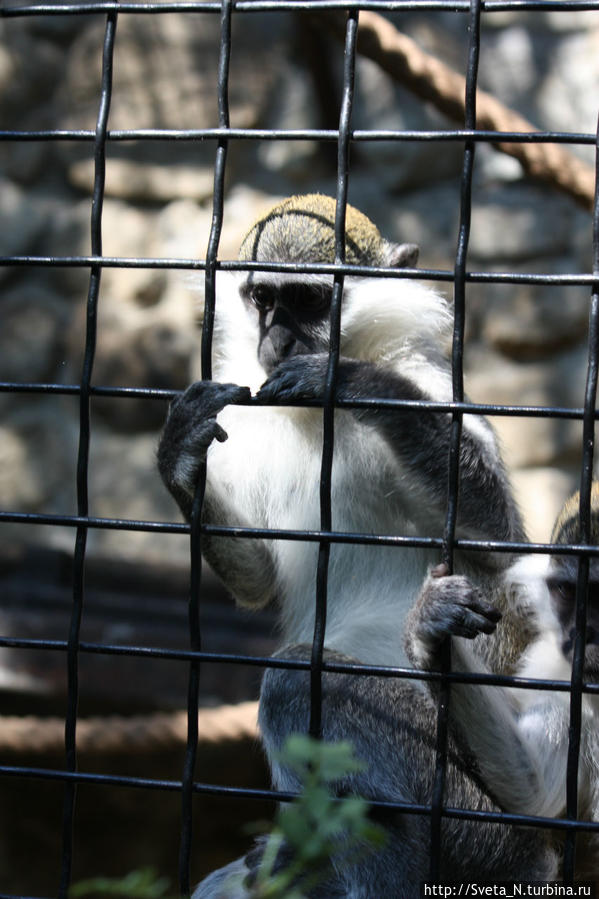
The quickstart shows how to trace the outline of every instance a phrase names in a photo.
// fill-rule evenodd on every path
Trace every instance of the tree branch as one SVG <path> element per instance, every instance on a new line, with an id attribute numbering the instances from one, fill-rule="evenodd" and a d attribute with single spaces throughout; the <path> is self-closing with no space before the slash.
<path id="1" fill-rule="evenodd" d="M 463 123 L 465 112 L 465 78 L 435 57 L 421 49 L 413 40 L 397 30 L 393 24 L 379 14 L 363 10 L 360 14 L 357 48 L 358 52 L 374 61 L 396 81 L 455 121 Z M 501 151 L 518 159 L 527 174 L 534 178 L 552 185 L 571 196 L 588 210 L 593 207 L 595 169 L 556 143 L 510 143 L 498 141 L 494 146 Z M 533 133 L 539 131 L 530 122 L 486 92 L 479 90 L 477 94 L 477 129 L 488 131 Z M 338 16 L 332 15 L 322 17 L 330 31 L 337 37 L 344 37 L 344 24 Z"/>

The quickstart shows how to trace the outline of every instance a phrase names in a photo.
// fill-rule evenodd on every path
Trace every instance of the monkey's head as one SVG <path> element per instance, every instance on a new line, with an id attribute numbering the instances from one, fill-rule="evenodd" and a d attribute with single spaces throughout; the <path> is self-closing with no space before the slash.
<path id="1" fill-rule="evenodd" d="M 562 650 L 567 658 L 571 658 L 573 648 L 575 631 L 576 595 L 578 571 L 578 557 L 574 555 L 554 555 L 551 560 L 547 581 L 554 609 L 560 622 L 563 637 Z M 585 671 L 587 675 L 599 673 L 599 557 L 590 556 L 589 561 L 589 570 L 586 639 Z M 582 544 L 582 536 L 579 510 L 580 496 L 577 492 L 565 504 L 556 522 L 551 539 L 552 544 Z M 592 484 L 590 512 L 591 516 L 590 543 L 599 545 L 599 481 Z"/>
<path id="2" fill-rule="evenodd" d="M 258 359 L 268 375 L 283 361 L 293 356 L 323 352 L 328 349 L 329 313 L 332 294 L 332 279 L 331 275 L 250 272 L 239 289 L 245 305 L 257 319 L 259 331 Z M 276 206 L 253 226 L 242 242 L 239 254 L 240 261 L 298 263 L 335 263 L 335 199 L 319 194 L 290 197 Z M 357 209 L 347 205 L 345 241 L 346 263 L 377 267 L 415 267 L 419 248 L 413 244 L 394 244 L 383 239 L 375 225 Z"/>

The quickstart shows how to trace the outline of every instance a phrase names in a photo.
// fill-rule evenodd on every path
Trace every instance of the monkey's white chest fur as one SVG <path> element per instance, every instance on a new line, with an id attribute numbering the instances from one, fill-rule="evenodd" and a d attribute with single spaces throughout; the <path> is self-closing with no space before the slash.
<path id="1" fill-rule="evenodd" d="M 225 494 L 231 505 L 238 509 L 246 525 L 264 528 L 314 531 L 320 529 L 320 500 L 319 493 L 322 446 L 322 412 L 317 409 L 284 409 L 228 407 L 217 418 L 229 435 L 228 442 L 211 446 L 208 458 L 208 489 L 219 495 Z M 404 618 L 418 591 L 429 565 L 435 560 L 422 549 L 332 543 L 329 564 L 326 646 L 366 662 L 391 665 L 406 664 L 403 644 Z M 368 534 L 415 534 L 405 510 L 409 499 L 401 494 L 402 475 L 399 464 L 383 440 L 373 429 L 358 423 L 349 412 L 337 411 L 335 419 L 335 449 L 332 473 L 332 522 L 334 531 Z M 309 643 L 313 637 L 318 542 L 277 539 L 270 544 L 275 563 L 278 595 L 285 600 L 281 603 L 281 623 L 285 643 Z M 243 522 L 227 521 L 222 524 L 235 525 Z"/>
<path id="2" fill-rule="evenodd" d="M 283 529 L 319 530 L 323 416 L 320 409 L 227 406 L 217 417 L 229 440 L 211 446 L 208 455 L 208 490 L 227 500 L 220 507 L 235 510 L 240 519 L 213 523 Z M 414 601 L 430 565 L 439 561 L 437 554 L 418 548 L 332 543 L 329 562 L 326 646 L 372 664 L 401 665 L 407 663 L 403 642 L 405 616 Z M 394 368 L 438 399 L 451 399 L 451 380 L 446 369 L 438 366 L 430 341 L 443 342 L 452 320 L 443 298 L 416 282 L 391 283 L 385 280 L 347 279 L 345 283 L 341 329 L 341 355 Z M 350 411 L 335 411 L 335 448 L 332 472 L 332 530 L 360 534 L 442 536 L 443 510 L 431 499 L 376 428 L 359 422 Z M 257 330 L 240 299 L 240 276 L 220 272 L 214 338 L 214 380 L 246 385 L 255 393 L 268 377 L 256 356 Z M 286 643 L 310 643 L 313 637 L 318 541 L 269 540 L 275 569 L 275 591 L 280 601 L 280 623 Z M 485 430 L 483 440 L 490 443 L 489 452 L 496 450 Z"/>

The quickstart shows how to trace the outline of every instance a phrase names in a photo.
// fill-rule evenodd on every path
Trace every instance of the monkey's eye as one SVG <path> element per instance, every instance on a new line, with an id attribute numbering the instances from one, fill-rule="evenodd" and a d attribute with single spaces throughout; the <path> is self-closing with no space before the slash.
<path id="1" fill-rule="evenodd" d="M 265 285 L 255 285 L 251 290 L 249 294 L 250 302 L 260 311 L 268 311 L 274 307 L 274 300 L 271 292 Z"/>
<path id="2" fill-rule="evenodd" d="M 306 310 L 316 315 L 322 314 L 328 311 L 331 305 L 332 293 L 332 289 L 318 285 L 312 285 L 303 291 L 301 299 L 302 304 Z"/>
<path id="3" fill-rule="evenodd" d="M 328 285 L 314 284 L 308 284 L 300 282 L 292 282 L 279 287 L 279 296 L 281 304 L 292 312 L 296 319 L 302 321 L 320 320 L 330 309 L 332 294 L 332 289 Z"/>

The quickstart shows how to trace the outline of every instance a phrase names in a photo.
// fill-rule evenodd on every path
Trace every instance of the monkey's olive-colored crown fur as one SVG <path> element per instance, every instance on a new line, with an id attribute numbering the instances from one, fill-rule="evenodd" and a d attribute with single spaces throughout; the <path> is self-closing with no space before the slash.
<path id="1" fill-rule="evenodd" d="M 269 261 L 335 263 L 335 214 L 336 204 L 333 198 L 318 193 L 289 198 L 277 205 L 266 215 L 256 222 L 243 241 L 239 253 L 239 259 L 243 261 Z M 346 262 L 350 264 L 380 266 L 388 264 L 386 250 L 388 244 L 382 238 L 378 229 L 363 213 L 348 204 L 346 214 Z"/>
<path id="2" fill-rule="evenodd" d="M 555 524 L 550 542 L 560 544 L 578 544 L 582 542 L 579 509 L 580 495 L 579 491 L 567 500 Z M 591 524 L 590 543 L 599 545 L 599 482 L 593 482 L 591 493 Z"/>

